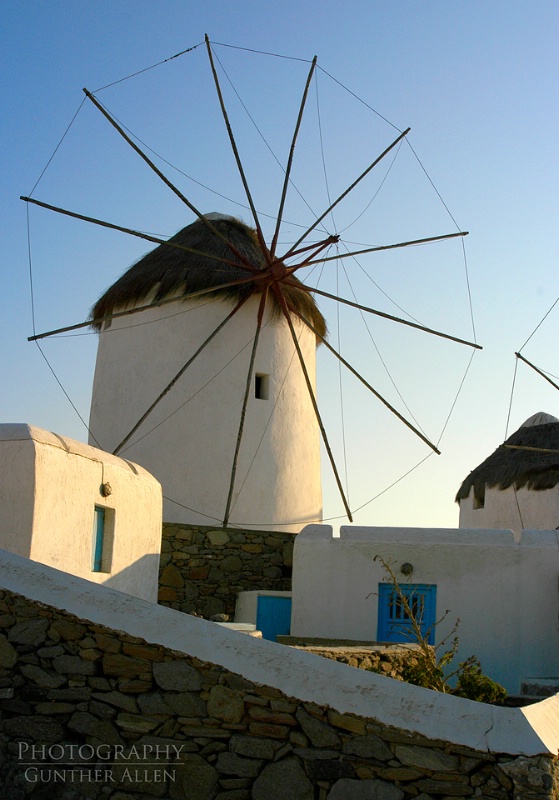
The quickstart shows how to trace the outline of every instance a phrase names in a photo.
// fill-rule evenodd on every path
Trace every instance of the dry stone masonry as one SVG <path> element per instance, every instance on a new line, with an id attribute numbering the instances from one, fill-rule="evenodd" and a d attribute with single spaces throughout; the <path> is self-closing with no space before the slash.
<path id="1" fill-rule="evenodd" d="M 476 751 L 426 739 L 365 719 L 283 695 L 278 689 L 254 683 L 219 666 L 72 616 L 4 590 L 0 595 L 0 781 L 2 800 L 154 800 L 412 800 L 453 800 L 457 798 L 491 798 L 495 800 L 553 800 L 559 797 L 558 760 L 547 757 L 518 757 Z"/>
<path id="2" fill-rule="evenodd" d="M 159 604 L 185 612 L 198 614 L 207 618 L 223 613 L 233 616 L 237 597 L 238 592 L 255 590 L 290 591 L 294 534 L 287 533 L 215 528 L 164 523 L 160 563 L 160 579 Z"/>
<path id="3" fill-rule="evenodd" d="M 370 670 L 390 678 L 404 680 L 403 673 L 405 668 L 417 664 L 417 657 L 419 653 L 419 646 L 414 644 L 376 644 L 357 643 L 349 641 L 315 639 L 302 637 L 278 636 L 277 641 L 282 644 L 291 646 L 304 651 L 361 669 Z"/>

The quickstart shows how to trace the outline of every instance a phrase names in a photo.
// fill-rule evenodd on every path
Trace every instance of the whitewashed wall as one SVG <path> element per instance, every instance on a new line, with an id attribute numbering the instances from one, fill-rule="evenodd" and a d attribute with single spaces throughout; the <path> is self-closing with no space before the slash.
<path id="1" fill-rule="evenodd" d="M 158 478 L 164 488 L 164 521 L 209 525 L 223 521 L 255 328 L 259 298 L 253 297 L 225 326 L 153 411 L 120 454 L 141 464 Z M 320 521 L 322 512 L 319 432 L 307 389 L 287 324 L 282 319 L 271 319 L 267 311 L 256 357 L 255 372 L 269 375 L 269 399 L 256 399 L 252 386 L 239 458 L 230 523 L 245 527 L 298 532 L 306 523 Z M 113 321 L 100 333 L 89 428 L 102 447 L 111 453 L 186 362 L 231 310 L 232 305 L 209 297 L 186 303 L 179 302 Z M 313 385 L 315 379 L 316 337 L 300 323 L 295 327 Z"/>
<path id="2" fill-rule="evenodd" d="M 505 686 L 510 693 L 519 693 L 521 680 L 527 677 L 559 676 L 558 586 L 559 570 L 559 534 L 554 531 L 523 531 L 520 544 L 515 542 L 511 531 L 341 527 L 339 537 L 334 536 L 330 526 L 311 525 L 297 536 L 294 551 L 292 635 L 373 641 L 377 638 L 378 586 L 386 577 L 382 565 L 372 559 L 378 554 L 392 566 L 401 582 L 437 584 L 437 617 L 450 613 L 437 629 L 437 642 L 448 633 L 458 617 L 461 621 L 458 632 L 460 643 L 456 664 L 474 654 L 480 659 L 484 672 Z M 413 573 L 408 579 L 399 570 L 405 562 L 413 564 Z"/>
<path id="3" fill-rule="evenodd" d="M 511 487 L 504 490 L 486 487 L 484 504 L 483 508 L 475 508 L 472 488 L 468 497 L 460 501 L 459 528 L 509 528 L 513 531 L 516 541 L 520 539 L 522 529 L 533 529 L 554 530 L 559 527 L 559 485 L 551 489 L 536 491 L 523 488 L 515 490 Z"/>
<path id="4" fill-rule="evenodd" d="M 413 737 L 421 737 L 484 751 L 514 755 L 556 754 L 559 747 L 559 695 L 525 708 L 495 707 L 425 689 L 278 644 L 244 635 L 211 622 L 144 601 L 28 561 L 10 553 L 0 552 L 0 587 L 45 604 L 60 608 L 78 617 L 131 635 L 224 668 L 259 684 L 275 688 L 291 698 L 328 707 L 342 714 L 351 714 L 408 732 Z"/>
<path id="5" fill-rule="evenodd" d="M 159 558 L 162 526 L 160 485 L 150 474 L 140 467 L 92 447 L 27 424 L 1 424 L 0 429 L 0 548 L 98 583 L 107 583 L 122 591 L 153 602 L 157 600 Z M 108 509 L 108 516 L 114 514 L 112 553 L 109 571 L 93 572 L 93 531 L 95 505 Z M 104 483 L 110 484 L 111 494 L 105 498 L 99 490 Z"/>

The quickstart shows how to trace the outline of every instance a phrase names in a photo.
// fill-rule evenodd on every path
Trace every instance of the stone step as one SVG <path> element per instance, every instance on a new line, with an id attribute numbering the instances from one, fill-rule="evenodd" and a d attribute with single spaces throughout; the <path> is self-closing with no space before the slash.
<path id="1" fill-rule="evenodd" d="M 216 622 L 219 626 L 226 628 L 257 638 L 262 638 L 262 632 L 256 629 L 256 625 L 248 623 L 224 622 Z"/>

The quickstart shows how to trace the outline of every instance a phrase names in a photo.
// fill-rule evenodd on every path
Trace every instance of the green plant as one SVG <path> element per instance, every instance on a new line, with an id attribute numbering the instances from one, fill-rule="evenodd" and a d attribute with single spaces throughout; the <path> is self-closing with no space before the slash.
<path id="1" fill-rule="evenodd" d="M 495 704 L 503 703 L 507 695 L 507 691 L 501 685 L 482 673 L 481 665 L 475 657 L 473 657 L 467 661 L 460 664 L 460 668 L 458 672 L 458 680 L 456 688 L 452 692 L 453 694 L 486 703 Z"/>
<path id="2" fill-rule="evenodd" d="M 422 632 L 421 606 L 413 602 L 413 598 L 402 589 L 393 569 L 381 556 L 377 555 L 374 560 L 381 563 L 409 622 L 411 638 L 418 646 L 418 651 L 402 669 L 402 679 L 409 683 L 441 692 L 453 694 L 480 702 L 489 703 L 502 703 L 507 695 L 506 691 L 502 686 L 483 674 L 480 663 L 476 656 L 471 656 L 464 661 L 454 670 L 447 671 L 456 656 L 460 639 L 456 634 L 461 621 L 457 619 L 450 633 L 435 645 L 429 645 L 429 639 L 434 630 L 450 614 L 449 609 L 426 631 Z M 456 688 L 451 688 L 450 681 L 456 677 Z"/>

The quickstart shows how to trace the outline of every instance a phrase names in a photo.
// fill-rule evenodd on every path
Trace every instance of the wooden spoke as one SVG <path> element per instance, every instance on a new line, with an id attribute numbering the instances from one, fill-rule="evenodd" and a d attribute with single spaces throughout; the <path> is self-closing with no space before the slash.
<path id="1" fill-rule="evenodd" d="M 353 519 L 349 499 L 349 490 L 344 488 L 319 408 L 314 383 L 314 373 L 309 374 L 300 339 L 302 324 L 315 336 L 314 341 L 310 333 L 304 331 L 313 347 L 320 341 L 350 373 L 396 417 L 434 452 L 440 454 L 439 448 L 413 424 L 391 405 L 325 338 L 326 324 L 311 295 L 317 295 L 390 321 L 476 349 L 483 349 L 478 344 L 381 311 L 305 284 L 293 276 L 301 269 L 342 259 L 355 258 L 366 254 L 422 245 L 469 235 L 465 231 L 371 247 L 360 244 L 351 245 L 361 249 L 333 255 L 326 249 L 340 241 L 339 235 L 318 232 L 324 228 L 324 220 L 369 174 L 386 156 L 397 148 L 408 134 L 411 128 L 398 133 L 397 137 L 373 160 L 364 162 L 369 164 L 335 200 L 327 199 L 328 207 L 316 219 L 311 209 L 313 222 L 299 237 L 282 256 L 282 246 L 279 242 L 284 218 L 288 205 L 288 193 L 295 188 L 292 177 L 296 148 L 301 146 L 299 141 L 312 82 L 316 75 L 317 57 L 312 59 L 303 89 L 292 133 L 283 176 L 281 192 L 272 234 L 268 245 L 265 240 L 256 205 L 247 178 L 227 109 L 218 72 L 220 65 L 216 52 L 206 34 L 205 43 L 213 82 L 230 146 L 254 224 L 248 228 L 239 222 L 233 227 L 245 230 L 248 244 L 241 238 L 236 238 L 231 231 L 230 236 L 238 245 L 232 244 L 224 233 L 234 229 L 220 224 L 214 219 L 206 217 L 183 192 L 161 171 L 152 158 L 159 163 L 158 157 L 147 152 L 149 148 L 141 143 L 106 109 L 93 93 L 84 88 L 85 95 L 128 145 L 174 194 L 205 226 L 204 239 L 186 238 L 185 242 L 192 242 L 196 245 L 203 241 L 201 247 L 212 248 L 212 242 L 208 242 L 208 233 L 215 238 L 213 244 L 217 244 L 226 257 L 206 252 L 127 227 L 112 223 L 105 220 L 71 211 L 48 203 L 22 196 L 23 201 L 66 216 L 136 237 L 163 247 L 181 251 L 187 256 L 194 256 L 194 261 L 201 260 L 200 269 L 206 271 L 198 277 L 198 285 L 224 280 L 220 283 L 188 292 L 188 284 L 193 285 L 196 277 L 185 277 L 188 267 L 183 271 L 183 257 L 158 249 L 157 258 L 163 253 L 163 264 L 156 265 L 153 273 L 144 268 L 152 284 L 146 283 L 149 292 L 157 280 L 159 272 L 171 275 L 169 279 L 160 280 L 158 286 L 163 296 L 161 300 L 148 302 L 145 298 L 154 296 L 143 291 L 143 284 L 138 286 L 137 295 L 121 293 L 117 290 L 110 296 L 108 291 L 95 307 L 101 315 L 105 310 L 112 309 L 112 313 L 28 337 L 30 342 L 92 326 L 100 328 L 101 323 L 163 306 L 213 294 L 220 300 L 219 291 L 230 296 L 230 303 L 223 312 L 225 316 L 207 336 L 205 331 L 192 346 L 195 350 L 135 423 L 113 451 L 114 456 L 132 447 L 157 426 L 152 418 L 150 422 L 154 427 L 141 427 L 193 363 L 203 354 L 208 358 L 208 370 L 212 367 L 211 348 L 206 349 L 250 298 L 259 293 L 259 300 L 246 377 L 243 371 L 244 387 L 239 390 L 242 395 L 240 410 L 235 412 L 231 433 L 231 446 L 236 433 L 236 438 L 231 464 L 230 474 L 224 476 L 222 495 L 214 500 L 219 504 L 225 503 L 222 520 L 223 529 L 231 525 L 231 518 L 236 518 L 233 512 L 236 505 L 239 513 L 241 502 L 236 503 L 240 493 L 237 485 L 237 498 L 235 494 L 237 481 L 241 480 L 242 463 L 241 456 L 247 450 L 247 441 L 243 439 L 245 432 L 250 439 L 250 402 L 259 344 L 267 337 L 263 331 L 266 308 L 269 300 L 274 302 L 274 313 L 279 314 L 279 324 L 284 332 L 280 335 L 284 337 L 286 324 L 297 355 L 301 372 L 296 369 L 293 378 L 296 382 L 297 391 L 305 392 L 301 385 L 304 380 L 312 408 L 303 409 L 311 437 L 309 445 L 316 449 L 317 465 L 320 447 L 320 440 L 316 429 L 317 425 L 347 517 L 351 523 Z M 516 357 L 521 359 L 558 389 L 557 385 L 540 370 L 517 352 Z M 123 308 L 122 296 L 135 296 L 136 307 Z M 277 346 L 290 348 L 289 338 Z M 195 427 L 199 424 L 195 419 L 187 423 Z M 115 303 L 104 298 L 116 295 Z M 184 294 L 168 296 L 174 291 L 180 292 L 184 290 Z M 100 380 L 100 391 L 106 391 Z M 196 262 L 192 269 L 197 276 Z M 254 322 L 249 319 L 248 323 L 251 328 Z M 215 413 L 220 414 L 219 403 Z M 129 358 L 128 349 L 123 357 Z M 222 291 L 228 289 L 234 290 L 230 293 Z M 165 256 L 169 256 L 170 267 Z M 199 344 L 201 336 L 206 338 Z M 294 354 L 290 352 L 290 358 L 295 358 Z M 141 428 L 141 434 L 134 436 Z M 145 401 L 150 402 L 149 394 Z M 319 239 L 310 243 L 310 239 Z M 120 310 L 116 310 L 120 301 Z M 297 310 L 298 305 L 304 311 Z M 175 238 L 182 238 L 177 234 Z"/>
<path id="2" fill-rule="evenodd" d="M 248 296 L 238 302 L 232 310 L 205 340 L 196 351 L 188 360 L 151 405 L 120 443 L 113 451 L 113 455 L 117 455 L 119 452 L 163 398 L 177 382 L 187 369 L 195 360 L 210 342 L 236 313 L 247 300 Z"/>
<path id="3" fill-rule="evenodd" d="M 301 102 L 291 145 L 285 174 L 284 181 L 276 223 L 276 225 L 270 248 L 270 253 L 273 260 L 275 254 L 283 213 L 290 177 L 295 147 L 301 123 L 311 81 L 315 70 L 317 59 L 315 54 L 310 68 Z"/>
<path id="4" fill-rule="evenodd" d="M 19 198 L 24 201 L 52 211 L 113 230 L 116 230 L 152 242 L 213 260 L 223 264 L 245 270 L 251 273 L 260 275 L 262 271 L 246 262 L 240 263 L 208 253 L 187 247 L 183 245 L 132 229 L 92 217 L 84 215 L 34 199 L 22 196 Z"/>
<path id="5" fill-rule="evenodd" d="M 305 259 L 299 263 L 285 268 L 285 277 L 287 277 L 299 269 L 308 266 L 309 261 L 315 258 L 318 253 L 339 241 L 339 236 L 332 236 L 321 243 L 304 248 L 299 252 L 307 251 L 313 248 L 313 252 Z"/>
<path id="6" fill-rule="evenodd" d="M 159 177 L 193 212 L 212 232 L 215 235 L 222 240 L 242 263 L 248 266 L 246 258 L 239 252 L 231 244 L 212 223 L 207 217 L 203 215 L 157 167 L 154 163 L 125 132 L 122 128 L 91 92 L 84 88 L 83 90 L 86 95 L 96 107 L 132 148 Z"/>
<path id="7" fill-rule="evenodd" d="M 245 192 L 253 217 L 258 238 L 262 252 L 267 262 L 271 261 L 270 255 L 266 245 L 257 213 L 244 171 L 232 129 L 230 124 L 214 62 L 209 39 L 206 34 L 205 39 L 208 55 L 219 102 L 233 152 Z"/>
<path id="8" fill-rule="evenodd" d="M 333 472 L 348 519 L 352 522 L 353 518 L 341 481 L 321 416 L 319 411 L 317 402 L 297 336 L 293 326 L 290 309 L 287 304 L 280 285 L 275 283 L 272 288 L 278 299 L 282 311 L 288 324 L 298 357 L 305 380 L 315 415 Z"/>
<path id="9" fill-rule="evenodd" d="M 555 449 L 542 448 L 525 446 L 516 445 L 512 445 L 504 443 L 500 446 L 506 449 L 511 449 L 532 452 L 538 453 L 547 454 L 559 455 L 559 450 Z"/>
<path id="10" fill-rule="evenodd" d="M 424 332 L 444 338 L 479 350 L 484 349 L 480 345 L 421 325 L 374 309 L 318 289 L 305 284 L 305 288 L 309 291 L 336 301 L 386 319 L 388 319 Z"/>
<path id="11" fill-rule="evenodd" d="M 388 146 L 352 184 L 347 188 L 305 232 L 282 258 L 288 258 L 297 247 L 308 235 L 357 185 L 409 132 L 411 128 L 407 128 L 392 144 Z"/>
<path id="12" fill-rule="evenodd" d="M 435 452 L 440 455 L 440 450 L 422 433 L 404 417 L 376 390 L 367 382 L 365 378 L 342 357 L 316 329 L 306 318 L 289 305 L 290 310 L 300 318 L 321 341 L 350 372 L 355 375 L 368 390 L 373 394 L 399 419 Z"/>
<path id="13" fill-rule="evenodd" d="M 243 434 L 249 395 L 251 390 L 255 359 L 262 325 L 264 311 L 268 293 L 267 286 L 261 294 L 260 302 L 257 317 L 256 331 L 254 337 L 245 389 L 241 411 L 239 426 L 231 472 L 230 482 L 223 523 L 223 527 L 227 528 L 229 520 L 236 475 L 239 453 Z"/>
<path id="14" fill-rule="evenodd" d="M 289 256 L 290 259 L 296 256 L 309 251 L 317 248 L 322 249 L 332 244 L 336 244 L 340 239 L 339 235 L 331 235 L 321 242 L 314 242 L 310 244 L 291 252 Z"/>
<path id="15" fill-rule="evenodd" d="M 514 355 L 529 366 L 538 374 L 550 383 L 554 388 L 559 389 L 559 386 L 548 377 L 548 376 L 529 361 L 518 352 Z"/>
<path id="16" fill-rule="evenodd" d="M 335 256 L 327 257 L 307 262 L 306 266 L 357 256 L 373 252 L 377 252 L 412 246 L 425 244 L 469 235 L 469 232 L 456 232 L 451 234 L 442 235 L 388 245 L 372 247 L 350 252 L 339 254 Z"/>
<path id="17" fill-rule="evenodd" d="M 163 299 L 157 302 L 120 311 L 72 325 L 64 327 L 28 337 L 28 341 L 33 341 L 68 332 L 101 323 L 110 320 L 131 315 L 172 303 L 177 303 L 189 299 L 208 294 L 237 285 L 241 285 L 253 282 L 253 277 L 247 278 L 221 284 L 181 295 Z"/>

